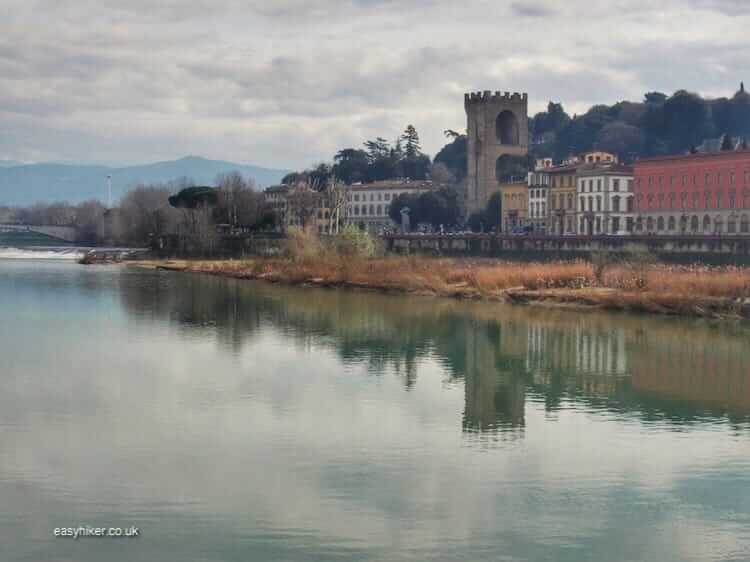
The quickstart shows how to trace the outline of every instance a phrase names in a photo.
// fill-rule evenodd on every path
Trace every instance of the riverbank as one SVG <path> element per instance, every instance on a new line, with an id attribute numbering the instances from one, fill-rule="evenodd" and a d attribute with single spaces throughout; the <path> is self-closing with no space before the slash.
<path id="1" fill-rule="evenodd" d="M 296 260 L 277 258 L 258 258 L 243 260 L 150 260 L 128 262 L 131 266 L 200 273 L 243 279 L 260 280 L 283 284 L 362 289 L 453 298 L 499 300 L 511 303 L 645 312 L 649 313 L 742 319 L 750 319 L 750 269 L 734 267 L 676 266 L 645 264 L 593 264 L 585 261 L 549 263 L 518 263 L 484 259 L 448 259 L 417 257 L 386 257 L 376 259 Z"/>

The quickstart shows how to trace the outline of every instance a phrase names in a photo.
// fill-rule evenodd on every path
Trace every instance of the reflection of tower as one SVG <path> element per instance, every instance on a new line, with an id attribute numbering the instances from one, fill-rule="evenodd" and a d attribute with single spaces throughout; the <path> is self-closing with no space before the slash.
<path id="1" fill-rule="evenodd" d="M 504 156 L 525 156 L 528 152 L 528 133 L 527 94 L 493 92 L 485 91 L 465 94 L 464 102 L 467 119 L 467 186 L 465 192 L 466 213 L 470 214 L 485 207 L 492 193 L 500 190 L 496 173 L 498 159 Z"/>
<path id="2" fill-rule="evenodd" d="M 515 429 L 524 426 L 525 386 L 523 378 L 523 354 L 517 355 L 504 346 L 503 336 L 515 330 L 514 326 L 506 324 L 501 332 L 498 323 L 472 325 L 466 329 L 466 340 L 465 409 L 463 423 L 464 430 L 482 432 Z"/>

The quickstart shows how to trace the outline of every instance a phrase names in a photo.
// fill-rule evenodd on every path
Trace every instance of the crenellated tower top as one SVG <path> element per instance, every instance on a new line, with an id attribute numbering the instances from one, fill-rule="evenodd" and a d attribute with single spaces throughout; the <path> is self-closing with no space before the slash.
<path id="1" fill-rule="evenodd" d="M 505 92 L 497 91 L 493 92 L 489 90 L 481 91 L 466 93 L 464 97 L 465 107 L 467 107 L 471 104 L 485 103 L 490 102 L 525 102 L 529 99 L 527 93 L 509 92 Z"/>

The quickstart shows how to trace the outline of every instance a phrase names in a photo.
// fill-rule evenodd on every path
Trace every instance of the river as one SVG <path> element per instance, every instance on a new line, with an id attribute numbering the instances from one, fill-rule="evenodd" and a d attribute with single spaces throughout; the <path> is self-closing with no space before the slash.
<path id="1" fill-rule="evenodd" d="M 196 275 L 102 266 L 86 267 L 54 260 L 0 260 L 0 558 L 3 562 L 236 561 L 737 561 L 750 561 L 750 330 L 742 324 L 559 310 L 275 286 Z M 139 529 L 139 537 L 55 537 L 55 528 L 91 527 Z"/>

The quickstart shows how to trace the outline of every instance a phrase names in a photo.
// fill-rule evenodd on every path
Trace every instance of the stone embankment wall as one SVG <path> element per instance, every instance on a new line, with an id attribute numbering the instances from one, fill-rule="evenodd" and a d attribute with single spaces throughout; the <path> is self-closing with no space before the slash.
<path id="1" fill-rule="evenodd" d="M 615 253 L 649 252 L 664 261 L 691 263 L 693 262 L 750 264 L 750 236 L 661 236 L 599 237 L 568 236 L 558 237 L 523 236 L 500 236 L 476 234 L 459 236 L 438 236 L 394 235 L 385 238 L 386 248 L 393 253 L 415 253 L 450 256 L 481 256 L 514 259 L 560 259 L 590 256 L 591 252 L 603 250 Z"/>

